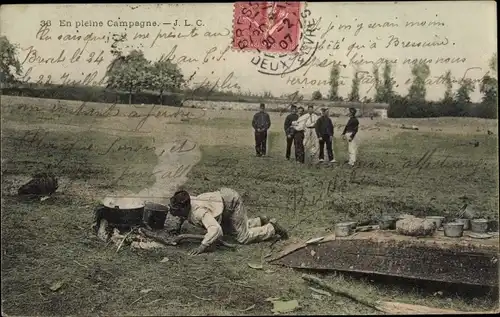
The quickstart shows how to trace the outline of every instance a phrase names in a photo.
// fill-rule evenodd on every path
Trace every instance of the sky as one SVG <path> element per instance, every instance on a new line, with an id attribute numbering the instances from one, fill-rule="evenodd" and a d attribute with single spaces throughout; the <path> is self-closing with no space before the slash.
<path id="1" fill-rule="evenodd" d="M 124 52 L 134 49 L 141 49 L 147 58 L 154 61 L 166 56 L 177 63 L 186 77 L 191 77 L 193 85 L 208 81 L 215 84 L 219 78 L 219 89 L 257 93 L 268 91 L 277 96 L 298 92 L 308 97 L 317 89 L 325 96 L 329 90 L 327 83 L 332 64 L 341 63 L 341 85 L 338 93 L 345 98 L 349 93 L 353 76 L 357 70 L 361 80 L 360 96 L 374 97 L 373 80 L 370 74 L 374 62 L 389 59 L 392 65 L 396 93 L 406 94 L 411 80 L 410 61 L 428 60 L 431 72 L 427 87 L 427 99 L 434 100 L 442 98 L 445 86 L 439 77 L 449 69 L 456 81 L 453 88 L 458 89 L 458 80 L 465 77 L 478 81 L 488 70 L 488 61 L 497 50 L 496 1 L 435 2 L 330 3 L 324 2 L 300 3 L 303 16 L 302 31 L 308 34 L 299 41 L 303 49 L 302 59 L 289 52 L 269 56 L 255 50 L 243 51 L 232 48 L 234 6 L 230 3 L 217 3 L 142 5 L 87 4 L 75 5 L 5 5 L 0 8 L 0 33 L 19 46 L 19 59 L 23 64 L 23 78 L 32 81 L 42 80 L 54 83 L 66 83 L 91 78 L 97 83 L 103 76 L 112 57 L 110 52 L 113 34 L 127 33 L 127 40 L 120 47 Z M 478 100 L 481 96 L 477 85 L 471 99 Z M 408 22 L 425 22 L 425 25 L 406 26 Z M 123 21 L 131 24 L 124 27 Z"/>

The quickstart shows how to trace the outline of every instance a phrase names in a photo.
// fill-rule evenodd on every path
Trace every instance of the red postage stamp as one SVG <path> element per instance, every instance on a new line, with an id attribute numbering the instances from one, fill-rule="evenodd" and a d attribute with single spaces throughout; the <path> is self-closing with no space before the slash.
<path id="1" fill-rule="evenodd" d="M 298 49 L 300 33 L 300 2 L 262 2 L 235 2 L 234 7 L 233 32 L 233 48 L 239 50 L 253 50 L 269 52 L 284 53 L 294 52 Z"/>

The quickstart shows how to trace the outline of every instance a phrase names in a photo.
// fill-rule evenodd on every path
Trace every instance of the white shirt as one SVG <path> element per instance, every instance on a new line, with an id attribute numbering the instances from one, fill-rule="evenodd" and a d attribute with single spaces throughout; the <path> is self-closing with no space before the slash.
<path id="1" fill-rule="evenodd" d="M 313 113 L 311 114 L 307 113 L 299 117 L 297 121 L 293 121 L 292 123 L 292 127 L 297 131 L 303 131 L 307 128 L 310 127 L 314 127 L 315 124 L 319 117 L 317 114 Z"/>
<path id="2" fill-rule="evenodd" d="M 217 192 L 210 192 L 201 194 L 195 197 L 191 197 L 191 210 L 188 216 L 188 221 L 192 224 L 199 227 L 204 227 L 207 231 L 201 244 L 209 246 L 224 234 L 220 225 L 221 215 L 224 209 L 223 201 L 220 192 L 216 191 Z"/>

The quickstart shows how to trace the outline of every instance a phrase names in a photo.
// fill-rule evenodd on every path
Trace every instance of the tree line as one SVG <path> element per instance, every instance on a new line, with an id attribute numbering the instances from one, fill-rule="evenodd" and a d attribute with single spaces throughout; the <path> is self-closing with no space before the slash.
<path id="1" fill-rule="evenodd" d="M 435 102 L 426 101 L 426 81 L 430 74 L 430 66 L 425 63 L 418 63 L 411 66 L 412 82 L 407 94 L 403 97 L 394 92 L 394 82 L 392 76 L 392 65 L 387 61 L 383 66 L 373 65 L 374 91 L 373 102 L 389 103 L 388 116 L 394 117 L 475 116 L 489 118 L 497 118 L 497 59 L 496 52 L 489 62 L 490 72 L 484 75 L 481 81 L 479 89 L 483 96 L 480 104 L 473 104 L 470 99 L 470 94 L 476 89 L 471 79 L 462 79 L 459 88 L 453 92 L 451 71 L 447 71 L 444 76 L 445 90 L 442 100 Z M 233 98 L 238 97 L 236 101 L 246 102 L 240 98 L 239 93 L 218 91 L 216 87 L 210 85 L 189 89 L 187 85 L 189 81 L 185 79 L 178 65 L 167 59 L 161 59 L 157 61 L 149 61 L 140 50 L 134 50 L 125 56 L 117 46 L 116 39 L 111 51 L 113 58 L 107 68 L 106 75 L 107 88 L 127 92 L 128 96 L 128 103 L 132 103 L 134 96 L 142 95 L 139 99 L 150 101 L 155 98 L 163 105 L 165 93 L 180 92 L 196 95 L 218 95 L 222 97 Z M 15 45 L 11 44 L 5 36 L 0 36 L 0 78 L 3 92 L 6 83 L 12 83 L 16 81 L 15 77 L 20 75 L 22 68 L 17 57 L 17 49 Z M 332 101 L 344 101 L 339 92 L 341 67 L 338 63 L 331 67 L 328 99 Z M 358 69 L 355 69 L 350 92 L 345 101 L 360 102 L 360 86 L 361 80 Z M 100 88 L 90 87 L 84 92 L 74 92 L 75 96 L 86 96 L 94 101 L 100 102 L 100 95 L 110 94 Z M 49 90 L 54 92 L 55 96 L 66 95 L 67 91 L 57 91 L 55 87 L 43 87 L 42 89 L 29 91 L 30 96 L 37 97 L 51 97 Z M 274 99 L 270 91 L 258 96 L 249 92 L 247 97 Z M 147 96 L 141 92 L 147 90 L 159 93 L 159 98 L 152 95 Z M 320 91 L 314 91 L 312 99 L 323 99 Z M 365 97 L 363 101 L 369 103 L 373 99 Z M 46 88 L 46 93 L 39 92 Z M 182 104 L 176 101 L 176 105 Z"/>
<path id="2" fill-rule="evenodd" d="M 449 69 L 444 75 L 445 92 L 441 100 L 434 102 L 426 101 L 426 81 L 431 74 L 429 65 L 425 63 L 418 63 L 411 66 L 412 81 L 406 96 L 398 95 L 394 90 L 391 65 L 388 61 L 382 66 L 374 65 L 372 70 L 375 92 L 373 98 L 374 102 L 389 103 L 388 117 L 426 117 L 449 116 L 472 116 L 488 118 L 497 118 L 497 94 L 498 84 L 496 76 L 497 72 L 497 54 L 495 53 L 489 61 L 489 71 L 482 77 L 479 87 L 482 97 L 480 104 L 471 103 L 470 94 L 476 89 L 472 79 L 461 79 L 459 88 L 453 93 L 452 75 Z M 345 101 L 338 93 L 340 82 L 341 67 L 338 63 L 331 67 L 330 75 L 328 100 L 335 101 Z M 350 92 L 347 97 L 346 101 L 355 102 L 360 102 L 359 86 L 361 81 L 358 69 L 355 69 Z M 320 91 L 315 91 L 312 96 L 315 101 L 323 98 Z M 365 98 L 363 102 L 372 102 L 371 98 Z"/>

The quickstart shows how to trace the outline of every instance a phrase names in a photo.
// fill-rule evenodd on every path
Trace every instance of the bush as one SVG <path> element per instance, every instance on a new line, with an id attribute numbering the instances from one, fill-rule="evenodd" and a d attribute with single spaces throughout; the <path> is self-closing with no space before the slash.
<path id="1" fill-rule="evenodd" d="M 414 101 L 406 97 L 396 96 L 390 102 L 388 110 L 388 117 L 393 118 L 416 118 L 439 117 L 445 116 L 450 117 L 471 117 L 496 118 L 496 111 L 492 111 L 492 107 L 488 106 L 483 103 L 479 104 L 475 103 L 462 103 L 452 100 L 446 100 L 437 102 L 431 101 Z"/>
<path id="2" fill-rule="evenodd" d="M 100 87 L 78 86 L 51 86 L 45 87 L 27 86 L 29 87 L 15 88 L 10 88 L 2 89 L 2 94 L 7 95 L 41 98 L 68 100 L 75 100 L 91 102 L 106 103 L 117 103 L 128 104 L 129 93 L 111 90 Z M 146 92 L 140 92 L 133 95 L 132 103 L 137 104 L 159 104 L 159 95 Z M 181 98 L 177 95 L 163 95 L 163 104 L 173 106 L 181 106 Z"/>
<path id="3" fill-rule="evenodd" d="M 314 91 L 312 94 L 312 100 L 320 100 L 322 99 L 322 95 L 320 91 Z"/>

